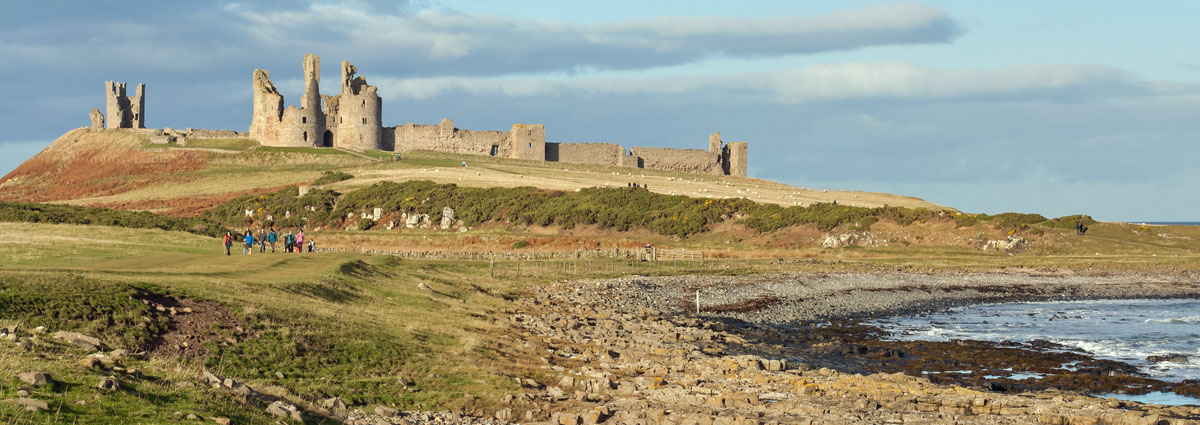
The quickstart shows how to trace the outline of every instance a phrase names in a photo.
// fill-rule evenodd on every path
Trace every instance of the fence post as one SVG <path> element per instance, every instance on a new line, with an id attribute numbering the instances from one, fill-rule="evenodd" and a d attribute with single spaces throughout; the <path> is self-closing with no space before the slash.
<path id="1" fill-rule="evenodd" d="M 492 278 L 496 277 L 495 276 L 495 257 L 494 255 L 490 258 L 489 265 L 489 271 Z"/>

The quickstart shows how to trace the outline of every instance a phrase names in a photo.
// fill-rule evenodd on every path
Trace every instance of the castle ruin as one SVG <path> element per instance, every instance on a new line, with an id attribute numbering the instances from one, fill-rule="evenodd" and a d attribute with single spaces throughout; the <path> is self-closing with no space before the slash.
<path id="1" fill-rule="evenodd" d="M 356 76 L 358 68 L 346 61 L 341 62 L 340 94 L 330 96 L 320 94 L 320 57 L 314 54 L 306 54 L 302 63 L 305 89 L 299 107 L 291 105 L 284 107 L 284 99 L 271 81 L 269 70 L 255 69 L 252 75 L 252 116 L 248 134 L 227 130 L 155 130 L 147 135 L 152 143 L 176 143 L 192 138 L 227 138 L 250 137 L 264 146 L 289 147 L 328 147 L 358 151 L 376 150 L 400 152 L 429 151 L 541 161 L 590 164 L 723 175 L 747 176 L 748 146 L 746 142 L 723 143 L 720 133 L 713 133 L 708 139 L 708 149 L 692 149 L 637 147 L 626 148 L 615 143 L 571 143 L 547 142 L 545 127 L 540 124 L 513 124 L 508 131 L 474 131 L 457 128 L 451 119 L 446 118 L 436 125 L 412 124 L 384 127 L 381 121 L 382 101 L 375 86 L 369 85 L 364 77 Z M 134 97 L 126 96 L 126 84 L 109 81 L 106 85 L 106 117 L 99 116 L 99 111 L 93 110 L 90 116 L 92 128 L 129 129 L 144 129 L 144 84 L 138 84 Z"/>
<path id="2" fill-rule="evenodd" d="M 269 70 L 255 69 L 253 76 L 253 113 L 250 128 L 250 136 L 266 146 L 317 147 L 333 147 L 357 150 L 382 149 L 381 102 L 376 86 L 370 86 L 363 77 L 356 77 L 357 68 L 345 61 L 341 63 L 341 94 L 334 96 L 321 96 L 320 91 L 320 58 L 313 54 L 307 54 L 303 63 L 305 88 L 300 107 L 288 106 L 285 110 L 283 96 L 279 94 L 270 79 Z"/>
<path id="3" fill-rule="evenodd" d="M 320 96 L 320 58 L 314 54 L 306 54 L 303 63 L 305 89 L 299 108 L 292 106 L 284 107 L 284 99 L 271 82 L 269 71 L 257 68 L 252 76 L 253 108 L 249 136 L 268 146 L 311 147 L 333 147 L 362 151 L 372 149 L 400 152 L 420 150 L 543 161 L 581 163 L 726 175 L 746 176 L 748 146 L 746 142 L 723 143 L 718 132 L 710 136 L 708 150 L 640 147 L 627 148 L 613 143 L 565 143 L 547 142 L 544 125 L 538 124 L 515 124 L 507 131 L 474 131 L 456 128 L 449 117 L 437 125 L 407 124 L 385 128 L 381 121 L 382 101 L 375 86 L 368 85 L 364 77 L 356 76 L 357 68 L 346 61 L 341 62 L 341 94 L 333 96 Z"/>
<path id="4" fill-rule="evenodd" d="M 127 96 L 126 89 L 126 83 L 120 82 L 106 81 L 106 128 L 114 129 L 119 128 L 145 128 L 144 121 L 144 107 L 145 83 L 138 83 L 134 96 Z"/>

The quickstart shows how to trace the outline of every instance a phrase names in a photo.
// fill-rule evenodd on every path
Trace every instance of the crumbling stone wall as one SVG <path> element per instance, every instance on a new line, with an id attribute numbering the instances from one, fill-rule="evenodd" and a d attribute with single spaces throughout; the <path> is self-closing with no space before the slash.
<path id="1" fill-rule="evenodd" d="M 633 147 L 630 153 L 639 158 L 641 168 L 679 171 L 720 175 L 724 175 L 721 155 L 705 150 L 687 149 L 659 148 Z"/>
<path id="2" fill-rule="evenodd" d="M 446 117 L 439 125 L 406 124 L 394 128 L 394 151 L 401 152 L 423 150 L 475 155 L 491 155 L 503 157 L 509 157 L 511 153 L 510 133 L 498 131 L 473 131 L 456 128 L 452 120 Z"/>
<path id="3" fill-rule="evenodd" d="M 546 161 L 553 161 L 573 163 L 580 163 L 621 166 L 626 153 L 625 149 L 620 145 L 608 143 L 546 143 Z"/>
<path id="4" fill-rule="evenodd" d="M 126 83 L 122 82 L 106 81 L 106 127 L 111 129 L 122 128 L 145 128 L 144 121 L 144 106 L 145 84 L 139 82 L 133 97 L 127 96 Z"/>
<path id="5" fill-rule="evenodd" d="M 97 109 L 92 109 L 89 114 L 90 122 L 90 129 L 96 130 L 103 129 L 105 124 L 104 115 Z"/>

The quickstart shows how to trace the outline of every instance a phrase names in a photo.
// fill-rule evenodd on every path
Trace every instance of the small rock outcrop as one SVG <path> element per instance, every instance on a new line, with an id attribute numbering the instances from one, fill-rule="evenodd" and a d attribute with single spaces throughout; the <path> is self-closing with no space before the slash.
<path id="1" fill-rule="evenodd" d="M 17 378 L 21 381 L 35 387 L 40 387 L 52 384 L 52 379 L 49 374 L 42 372 L 25 372 L 17 374 Z"/>
<path id="2" fill-rule="evenodd" d="M 442 216 L 440 226 L 442 230 L 448 230 L 454 224 L 455 220 L 455 210 L 447 206 L 443 208 L 442 212 Z"/>
<path id="3" fill-rule="evenodd" d="M 1153 355 L 1146 358 L 1147 361 L 1156 363 L 1160 362 L 1181 363 L 1188 363 L 1189 359 L 1186 355 L 1180 354 L 1168 354 L 1166 355 Z"/>

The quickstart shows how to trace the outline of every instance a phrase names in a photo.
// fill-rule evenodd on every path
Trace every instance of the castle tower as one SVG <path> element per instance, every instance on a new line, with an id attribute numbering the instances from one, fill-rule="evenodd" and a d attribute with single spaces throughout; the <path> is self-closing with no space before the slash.
<path id="1" fill-rule="evenodd" d="M 299 108 L 293 105 L 283 108 L 284 100 L 271 82 L 269 72 L 261 69 L 255 70 L 253 77 L 253 97 L 254 107 L 250 129 L 250 136 L 266 146 L 306 147 L 317 146 L 327 146 L 325 140 L 332 140 L 326 127 L 327 117 L 322 107 L 322 98 L 319 91 L 320 69 L 320 58 L 314 54 L 306 54 L 303 63 L 305 90 Z"/>
<path id="2" fill-rule="evenodd" d="M 341 92 L 326 110 L 334 120 L 328 124 L 332 130 L 333 146 L 363 151 L 370 149 L 382 149 L 383 140 L 381 118 L 382 101 L 377 92 L 377 87 L 368 85 L 364 77 L 355 76 L 358 68 L 344 60 L 341 64 Z"/>
<path id="3" fill-rule="evenodd" d="M 114 129 L 119 128 L 144 128 L 144 99 L 145 83 L 139 83 L 133 98 L 127 97 L 126 83 L 110 81 L 106 81 L 106 128 Z"/>
<path id="4" fill-rule="evenodd" d="M 511 154 L 512 158 L 544 161 L 546 148 L 545 139 L 545 132 L 544 125 L 540 124 L 531 125 L 523 124 L 513 124 L 510 133 L 510 138 L 512 145 Z"/>
<path id="5" fill-rule="evenodd" d="M 709 136 L 709 150 L 711 153 L 720 154 L 722 153 L 722 144 L 720 132 L 716 132 Z"/>
<path id="6" fill-rule="evenodd" d="M 303 63 L 305 89 L 302 99 L 299 113 L 300 121 L 296 127 L 301 137 L 295 143 L 306 146 L 324 146 L 324 135 L 326 131 L 326 117 L 321 106 L 321 98 L 319 86 L 320 78 L 320 59 L 318 55 L 312 54 L 306 54 Z"/>
<path id="7" fill-rule="evenodd" d="M 748 142 L 733 142 L 726 145 L 723 150 L 722 159 L 722 164 L 726 175 L 747 177 L 748 151 Z"/>
<path id="8" fill-rule="evenodd" d="M 278 132 L 283 113 L 284 100 L 271 81 L 269 71 L 261 69 L 256 69 L 252 76 L 253 100 L 252 121 L 249 128 L 250 137 L 267 146 L 280 146 L 278 139 Z"/>

